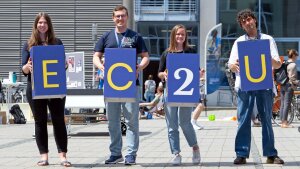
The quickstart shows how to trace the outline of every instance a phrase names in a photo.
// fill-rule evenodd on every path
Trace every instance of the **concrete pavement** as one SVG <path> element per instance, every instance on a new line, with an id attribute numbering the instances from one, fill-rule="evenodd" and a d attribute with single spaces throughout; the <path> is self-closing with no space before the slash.
<path id="1" fill-rule="evenodd" d="M 170 162 L 173 157 L 170 151 L 165 120 L 163 119 L 140 120 L 140 146 L 137 159 L 137 165 L 131 166 L 126 166 L 122 163 L 115 165 L 105 165 L 104 160 L 109 156 L 109 147 L 110 141 L 106 122 L 95 125 L 72 125 L 72 135 L 69 139 L 69 146 L 68 159 L 74 166 L 70 168 L 174 168 L 199 168 L 203 169 L 228 168 L 267 168 L 271 169 L 276 168 L 293 169 L 300 168 L 300 134 L 296 128 L 300 125 L 300 121 L 296 121 L 292 124 L 296 127 L 283 129 L 274 125 L 275 143 L 280 157 L 286 161 L 284 165 L 265 164 L 266 158 L 262 157 L 262 144 L 261 127 L 252 127 L 252 139 L 251 154 L 246 165 L 234 165 L 233 161 L 235 158 L 234 145 L 234 141 L 237 128 L 237 122 L 228 119 L 236 114 L 236 110 L 228 110 L 209 110 L 208 114 L 216 114 L 216 121 L 208 121 L 203 112 L 198 122 L 205 127 L 204 130 L 200 130 L 196 131 L 202 159 L 200 165 L 196 166 L 192 165 L 192 150 L 188 145 L 181 131 L 181 154 L 183 158 L 183 165 L 178 167 L 171 166 Z M 38 150 L 34 139 L 32 139 L 32 135 L 34 128 L 32 122 L 24 125 L 0 125 L 0 169 L 24 168 L 28 169 L 35 168 L 61 168 L 57 154 L 55 141 L 54 140 L 52 126 L 48 126 L 49 140 L 49 161 L 50 165 L 46 167 L 37 167 L 36 163 L 39 159 Z M 127 150 L 123 147 L 123 156 Z"/>

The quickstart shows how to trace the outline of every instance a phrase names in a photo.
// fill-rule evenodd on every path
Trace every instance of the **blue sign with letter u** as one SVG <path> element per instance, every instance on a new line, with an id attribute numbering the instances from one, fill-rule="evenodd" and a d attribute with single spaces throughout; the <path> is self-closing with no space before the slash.
<path id="1" fill-rule="evenodd" d="M 270 49 L 270 44 L 269 40 L 255 40 L 249 41 L 238 42 L 238 51 L 240 70 L 241 86 L 241 90 L 244 91 L 260 90 L 267 89 L 272 89 L 273 87 L 272 69 Z"/>

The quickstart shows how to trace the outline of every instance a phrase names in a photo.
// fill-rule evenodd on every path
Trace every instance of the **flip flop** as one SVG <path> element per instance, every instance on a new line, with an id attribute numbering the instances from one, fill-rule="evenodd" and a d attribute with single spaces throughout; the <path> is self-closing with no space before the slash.
<path id="1" fill-rule="evenodd" d="M 281 128 L 292 128 L 295 127 L 291 125 L 281 124 Z"/>
<path id="2" fill-rule="evenodd" d="M 40 166 L 48 166 L 49 164 L 48 160 L 41 160 L 37 162 L 37 165 Z"/>
<path id="3" fill-rule="evenodd" d="M 61 161 L 60 165 L 66 167 L 71 167 L 72 165 L 69 161 L 65 160 L 66 161 Z"/>

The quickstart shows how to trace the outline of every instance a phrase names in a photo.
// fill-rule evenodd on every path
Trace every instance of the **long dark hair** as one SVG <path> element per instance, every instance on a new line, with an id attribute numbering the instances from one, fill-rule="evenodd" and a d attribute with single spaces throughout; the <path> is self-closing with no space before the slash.
<path id="1" fill-rule="evenodd" d="M 47 32 L 46 33 L 46 37 L 45 42 L 48 44 L 55 44 L 55 35 L 50 16 L 46 13 L 45 12 L 41 12 L 36 15 L 34 23 L 33 22 L 32 33 L 30 39 L 28 41 L 28 46 L 29 50 L 32 46 L 36 46 L 39 45 L 43 43 L 40 37 L 39 32 L 37 28 L 38 20 L 39 22 L 40 18 L 44 17 L 47 22 L 48 28 Z"/>

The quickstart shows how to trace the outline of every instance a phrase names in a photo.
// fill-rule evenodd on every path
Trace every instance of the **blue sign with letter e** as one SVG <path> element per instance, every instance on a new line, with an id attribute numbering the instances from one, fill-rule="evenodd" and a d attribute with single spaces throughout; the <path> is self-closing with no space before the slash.
<path id="1" fill-rule="evenodd" d="M 199 76 L 200 59 L 198 54 L 185 54 L 171 53 L 167 55 L 167 71 L 168 75 L 167 86 L 167 104 L 171 106 L 192 107 L 198 104 L 200 96 L 199 89 Z"/>
<path id="2" fill-rule="evenodd" d="M 105 48 L 105 69 L 104 78 L 105 76 L 104 85 L 104 97 L 106 102 L 134 102 L 136 97 L 136 63 L 137 65 L 136 56 L 136 49 L 132 48 Z"/>
<path id="3" fill-rule="evenodd" d="M 63 45 L 50 45 L 48 46 L 33 46 L 30 51 L 30 55 L 32 59 L 33 68 L 32 79 L 32 95 L 33 99 L 38 99 L 59 98 L 63 98 L 66 94 L 66 81 L 65 58 L 65 53 Z"/>
<path id="4" fill-rule="evenodd" d="M 272 67 L 270 49 L 270 44 L 269 40 L 255 40 L 249 41 L 238 42 L 238 51 L 240 71 L 241 85 L 241 91 L 251 91 L 256 90 L 271 89 L 273 88 Z"/>

